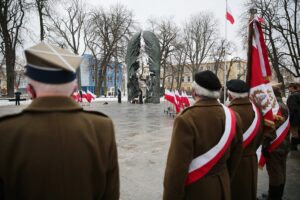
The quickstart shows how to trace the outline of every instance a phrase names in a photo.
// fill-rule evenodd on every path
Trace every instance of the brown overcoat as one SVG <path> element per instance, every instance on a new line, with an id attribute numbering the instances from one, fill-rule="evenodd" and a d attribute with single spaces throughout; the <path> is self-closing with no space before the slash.
<path id="1" fill-rule="evenodd" d="M 286 166 L 287 156 L 289 152 L 290 145 L 289 136 L 289 132 L 287 135 L 280 145 L 275 149 L 271 152 L 270 158 L 267 159 L 266 163 L 266 167 L 269 177 L 269 185 L 273 186 L 277 186 L 283 184 L 285 184 L 286 178 Z M 277 100 L 279 104 L 282 116 L 285 120 L 287 119 L 289 115 L 288 108 L 282 101 L 282 100 L 278 98 Z M 277 128 L 278 128 L 285 122 L 280 122 L 282 123 L 277 124 Z"/>
<path id="2" fill-rule="evenodd" d="M 229 173 L 233 173 L 242 155 L 242 141 L 240 129 L 237 127 L 238 134 L 236 134 L 232 144 L 232 148 L 228 148 L 225 153 L 209 173 L 199 180 L 185 187 L 185 181 L 187 177 L 189 165 L 194 158 L 206 152 L 218 143 L 224 131 L 225 123 L 225 116 L 223 108 L 217 100 L 213 100 L 203 100 L 196 102 L 196 104 L 183 111 L 175 120 L 165 173 L 164 182 L 164 187 L 163 200 L 188 200 L 211 199 L 216 200 L 223 199 L 228 200 L 231 198 L 230 191 L 230 184 Z M 227 166 L 227 162 L 229 162 L 230 170 Z M 230 155 L 233 159 L 229 160 Z"/>
<path id="3" fill-rule="evenodd" d="M 94 200 L 107 199 L 114 200 L 119 199 L 119 176 L 116 145 L 113 125 L 112 120 L 103 114 L 96 112 L 84 111 L 81 106 L 70 98 L 66 97 L 41 97 L 34 100 L 22 113 L 0 118 L 0 199 L 13 200 L 19 199 L 26 200 L 84 200 Z"/>
<path id="4" fill-rule="evenodd" d="M 257 134 L 254 139 L 250 142 L 246 148 L 244 148 L 243 155 L 235 176 L 231 180 L 231 184 L 232 200 L 256 200 L 257 186 L 257 175 L 258 163 L 257 159 L 256 152 L 263 139 L 263 119 L 261 115 L 261 120 L 259 130 Z M 254 113 L 251 102 L 250 102 L 248 97 L 243 98 L 235 99 L 230 103 L 229 107 L 233 110 L 238 113 L 242 121 L 242 127 L 243 133 L 249 128 L 254 119 Z"/>

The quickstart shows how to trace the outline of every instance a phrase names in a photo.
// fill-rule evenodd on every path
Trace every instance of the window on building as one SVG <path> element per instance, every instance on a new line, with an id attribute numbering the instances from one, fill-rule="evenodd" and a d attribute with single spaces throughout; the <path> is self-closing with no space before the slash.
<path id="1" fill-rule="evenodd" d="M 189 75 L 187 78 L 187 82 L 190 82 L 191 80 Z"/>
<path id="2" fill-rule="evenodd" d="M 185 82 L 184 78 L 186 77 L 182 77 L 181 80 L 181 82 Z"/>

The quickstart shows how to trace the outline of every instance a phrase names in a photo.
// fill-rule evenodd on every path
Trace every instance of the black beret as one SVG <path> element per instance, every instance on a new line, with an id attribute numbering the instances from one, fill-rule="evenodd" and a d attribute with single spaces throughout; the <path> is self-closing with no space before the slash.
<path id="1" fill-rule="evenodd" d="M 236 93 L 244 93 L 249 92 L 249 87 L 244 81 L 236 79 L 231 79 L 233 80 L 228 81 L 226 85 L 227 85 L 228 90 Z"/>
<path id="2" fill-rule="evenodd" d="M 195 74 L 195 82 L 200 86 L 211 91 L 219 91 L 221 88 L 222 87 L 220 82 L 218 78 L 212 71 L 206 70 L 205 71 L 199 72 Z"/>

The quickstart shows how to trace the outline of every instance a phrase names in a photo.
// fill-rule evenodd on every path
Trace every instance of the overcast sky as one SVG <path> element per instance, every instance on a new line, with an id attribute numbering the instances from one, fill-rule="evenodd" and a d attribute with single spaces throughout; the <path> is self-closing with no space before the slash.
<path id="1" fill-rule="evenodd" d="M 147 29 L 147 20 L 150 18 L 170 18 L 174 20 L 178 26 L 182 27 L 183 24 L 190 16 L 202 11 L 208 11 L 213 13 L 219 22 L 220 37 L 225 37 L 225 8 L 226 0 L 83 0 L 88 4 L 95 6 L 101 6 L 107 9 L 112 4 L 118 3 L 126 6 L 128 9 L 133 11 L 135 19 L 138 21 L 142 29 Z M 227 25 L 228 35 L 228 39 L 236 44 L 237 48 L 232 57 L 238 56 L 244 59 L 246 58 L 246 52 L 242 50 L 242 38 L 238 34 L 238 30 L 241 25 L 240 22 L 239 17 L 243 11 L 242 3 L 245 1 L 237 0 L 228 0 L 228 3 L 232 12 L 236 22 L 232 25 L 228 22 Z M 32 27 L 30 32 L 25 35 L 25 42 L 23 48 L 27 48 L 38 42 L 39 36 L 38 18 L 37 14 L 34 14 L 35 18 L 30 17 L 29 22 Z"/>
<path id="2" fill-rule="evenodd" d="M 147 20 L 151 17 L 162 18 L 167 17 L 171 17 L 179 26 L 187 19 L 192 15 L 197 13 L 201 11 L 209 11 L 214 13 L 219 22 L 220 31 L 220 35 L 225 38 L 225 20 L 226 0 L 89 0 L 88 3 L 95 5 L 99 5 L 107 7 L 111 4 L 119 3 L 127 6 L 127 8 L 133 11 L 136 19 L 140 22 L 142 28 L 146 28 L 146 24 Z M 229 23 L 227 23 L 228 39 L 236 44 L 238 49 L 235 56 L 239 56 L 245 58 L 245 51 L 241 51 L 242 46 L 241 43 L 242 39 L 238 35 L 238 29 L 241 25 L 240 22 L 239 17 L 243 11 L 242 3 L 245 1 L 241 0 L 228 0 L 229 7 L 235 18 L 236 22 L 232 25 Z"/>

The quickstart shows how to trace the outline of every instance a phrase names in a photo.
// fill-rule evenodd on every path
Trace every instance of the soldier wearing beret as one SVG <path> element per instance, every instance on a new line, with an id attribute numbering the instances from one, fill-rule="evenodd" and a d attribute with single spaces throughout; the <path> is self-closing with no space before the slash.
<path id="1" fill-rule="evenodd" d="M 175 119 L 173 129 L 172 137 L 165 171 L 163 200 L 181 200 L 183 199 L 196 200 L 200 199 L 227 200 L 231 199 L 230 184 L 230 176 L 234 174 L 242 154 L 242 134 L 238 124 L 241 123 L 238 115 L 228 108 L 218 102 L 217 98 L 219 98 L 221 86 L 220 82 L 217 76 L 210 71 L 204 71 L 195 74 L 195 81 L 193 84 L 193 96 L 196 101 L 194 105 L 186 109 Z"/>
<path id="2" fill-rule="evenodd" d="M 227 82 L 228 94 L 230 102 L 229 107 L 233 110 L 239 114 L 243 123 L 242 125 L 243 135 L 243 146 L 244 148 L 243 155 L 236 174 L 232 179 L 231 185 L 232 197 L 233 200 L 256 200 L 257 188 L 257 174 L 258 164 L 257 159 L 256 152 L 261 143 L 263 139 L 263 119 L 262 115 L 257 106 L 252 103 L 249 98 L 249 88 L 245 82 L 241 80 L 234 79 Z"/>
<path id="3" fill-rule="evenodd" d="M 28 80 L 27 89 L 33 100 L 31 104 L 20 113 L 0 118 L 0 199 L 15 200 L 19 199 L 42 200 L 60 200 L 75 199 L 82 200 L 107 199 L 114 200 L 119 199 L 119 177 L 115 136 L 112 120 L 100 112 L 85 111 L 69 96 L 77 89 L 76 82 L 76 70 L 81 62 L 81 57 L 64 50 L 45 43 L 41 43 L 26 50 L 25 55 L 27 60 L 26 73 Z"/>

